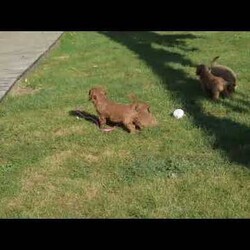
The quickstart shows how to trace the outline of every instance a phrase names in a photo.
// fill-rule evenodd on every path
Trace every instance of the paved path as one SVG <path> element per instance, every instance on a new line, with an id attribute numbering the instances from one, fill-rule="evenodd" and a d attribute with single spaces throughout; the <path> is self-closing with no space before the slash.
<path id="1" fill-rule="evenodd" d="M 44 54 L 55 42 L 60 36 L 61 36 L 62 32 L 0 32 L 0 101 L 17 80 L 36 62 L 38 58 Z"/>

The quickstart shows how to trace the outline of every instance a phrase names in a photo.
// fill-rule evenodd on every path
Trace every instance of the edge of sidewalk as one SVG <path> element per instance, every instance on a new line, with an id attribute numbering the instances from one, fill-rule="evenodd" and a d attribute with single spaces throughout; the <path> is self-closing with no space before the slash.
<path id="1" fill-rule="evenodd" d="M 13 87 L 21 81 L 37 67 L 42 60 L 46 58 L 51 50 L 54 49 L 59 46 L 60 42 L 60 39 L 64 33 L 63 31 L 57 38 L 54 42 L 51 43 L 51 44 L 38 58 L 28 67 L 19 75 L 17 77 L 14 81 L 9 88 L 0 99 L 0 104 L 6 96 Z"/>

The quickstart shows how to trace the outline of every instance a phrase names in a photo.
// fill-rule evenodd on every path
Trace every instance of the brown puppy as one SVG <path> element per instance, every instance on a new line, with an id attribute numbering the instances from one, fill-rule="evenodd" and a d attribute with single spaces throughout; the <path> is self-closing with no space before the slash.
<path id="1" fill-rule="evenodd" d="M 228 82 L 226 82 L 223 78 L 215 76 L 212 74 L 207 66 L 203 64 L 199 65 L 198 65 L 196 69 L 196 75 L 198 75 L 200 79 L 202 90 L 207 93 L 212 97 L 213 100 L 218 100 L 220 96 L 220 94 L 223 94 L 225 96 L 229 96 L 230 94 L 228 91 L 227 86 L 228 88 Z"/>
<path id="2" fill-rule="evenodd" d="M 89 92 L 89 100 L 91 100 L 95 106 L 97 112 L 99 116 L 100 126 L 101 128 L 106 124 L 107 120 L 108 120 L 114 123 L 121 123 L 127 128 L 130 133 L 132 133 L 136 131 L 136 126 L 140 127 L 140 124 L 138 124 L 138 117 L 137 119 L 138 114 L 136 110 L 136 104 L 122 104 L 116 103 L 110 100 L 108 100 L 106 92 L 103 88 L 97 87 L 93 87 Z"/>
<path id="3" fill-rule="evenodd" d="M 129 97 L 136 105 L 136 107 L 135 108 L 138 113 L 138 115 L 136 119 L 137 123 L 137 126 L 139 126 L 139 128 L 152 127 L 159 125 L 156 119 L 153 115 L 150 110 L 150 105 L 144 102 L 140 102 L 137 97 L 133 94 L 130 94 Z"/>
<path id="4" fill-rule="evenodd" d="M 150 106 L 146 103 L 137 103 L 136 108 L 136 110 L 138 113 L 136 120 L 136 124 L 140 129 L 143 128 L 149 127 L 153 127 L 158 125 L 158 123 L 156 119 L 153 115 L 150 110 Z"/>
<path id="5" fill-rule="evenodd" d="M 222 78 L 229 83 L 228 86 L 228 92 L 231 93 L 235 92 L 235 90 L 237 86 L 237 77 L 234 71 L 230 68 L 226 66 L 222 65 L 220 65 L 216 64 L 216 62 L 219 57 L 219 55 L 212 60 L 210 70 L 212 74 L 218 77 L 220 77 Z"/>

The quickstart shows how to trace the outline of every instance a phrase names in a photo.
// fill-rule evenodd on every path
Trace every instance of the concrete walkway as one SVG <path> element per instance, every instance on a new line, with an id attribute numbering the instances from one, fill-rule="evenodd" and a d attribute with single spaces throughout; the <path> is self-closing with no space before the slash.
<path id="1" fill-rule="evenodd" d="M 0 101 L 6 94 L 18 79 L 57 41 L 57 39 L 61 36 L 62 32 L 0 32 Z"/>

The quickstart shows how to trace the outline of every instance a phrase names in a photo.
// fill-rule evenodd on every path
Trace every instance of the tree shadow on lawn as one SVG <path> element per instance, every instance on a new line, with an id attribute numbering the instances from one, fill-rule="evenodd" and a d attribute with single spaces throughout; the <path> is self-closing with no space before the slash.
<path id="1" fill-rule="evenodd" d="M 193 118 L 195 125 L 205 130 L 207 134 L 216 138 L 213 148 L 223 150 L 230 161 L 242 164 L 250 169 L 250 129 L 244 125 L 226 118 L 219 118 L 204 112 L 198 100 L 206 98 L 202 92 L 199 85 L 198 80 L 193 79 L 186 74 L 183 70 L 174 68 L 171 64 L 178 63 L 183 66 L 196 67 L 193 63 L 181 53 L 169 51 L 168 48 L 178 47 L 184 52 L 195 51 L 197 48 L 188 48 L 185 39 L 194 39 L 198 37 L 190 33 L 184 34 L 165 34 L 161 35 L 154 32 L 99 32 L 114 41 L 123 45 L 138 55 L 140 59 L 144 61 L 153 71 L 156 75 L 160 77 L 162 83 L 174 96 L 182 104 L 182 108 Z M 228 102 L 220 101 L 220 103 L 233 111 L 242 113 L 246 111 L 234 103 L 234 98 Z M 164 45 L 166 49 L 161 48 L 156 45 Z"/>

